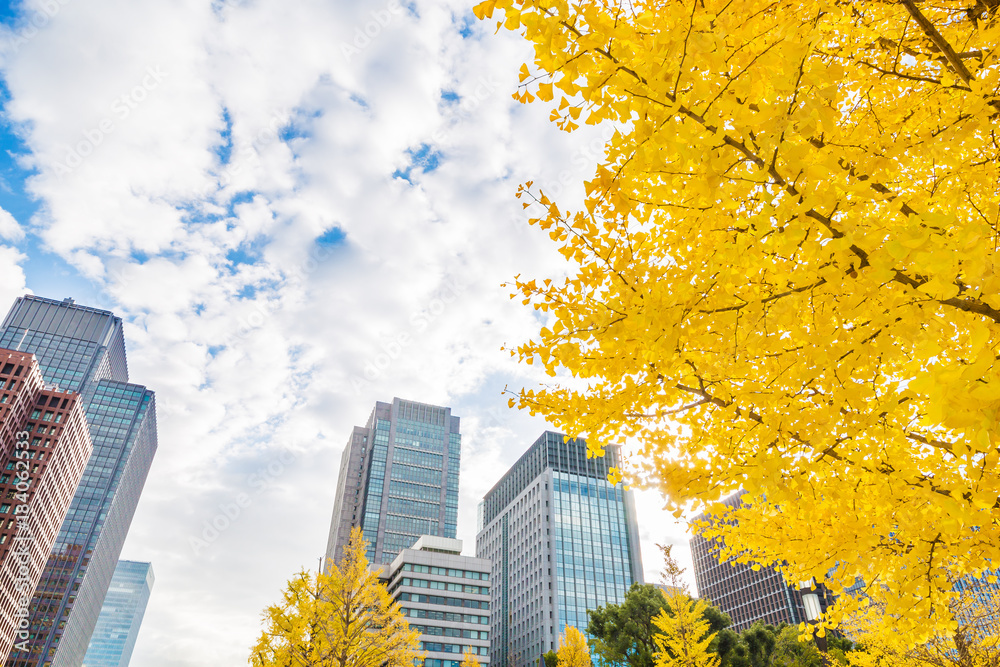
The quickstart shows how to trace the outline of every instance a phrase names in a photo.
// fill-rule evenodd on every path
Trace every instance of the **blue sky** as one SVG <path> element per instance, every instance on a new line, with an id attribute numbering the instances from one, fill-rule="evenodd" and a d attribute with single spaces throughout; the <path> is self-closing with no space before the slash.
<path id="1" fill-rule="evenodd" d="M 4 113 L 0 128 L 0 207 L 9 212 L 28 231 L 25 238 L 15 246 L 28 257 L 23 265 L 29 288 L 35 293 L 58 295 L 62 297 L 70 296 L 82 302 L 95 302 L 101 299 L 102 293 L 59 256 L 46 250 L 38 237 L 30 233 L 30 223 L 40 204 L 29 192 L 26 181 L 32 175 L 31 171 L 21 166 L 18 158 L 30 152 L 20 138 L 16 129 Z M 13 16 L 9 3 L 5 3 L 2 17 L 5 22 L 9 22 Z M 10 94 L 0 81 L 0 93 L 2 102 L 5 106 Z"/>
<path id="2" fill-rule="evenodd" d="M 30 193 L 27 182 L 34 171 L 23 166 L 22 159 L 30 153 L 30 148 L 25 145 L 17 126 L 5 111 L 11 95 L 5 80 L 0 79 L 0 105 L 4 109 L 0 116 L 0 207 L 10 213 L 26 231 L 26 236 L 14 246 L 26 256 L 23 266 L 28 288 L 34 293 L 61 297 L 72 297 L 81 302 L 110 306 L 110 302 L 97 286 L 87 280 L 70 264 L 57 254 L 47 250 L 44 243 L 30 231 L 32 219 L 42 202 Z M 25 17 L 21 3 L 0 2 L 0 23 L 12 29 L 20 28 Z"/>
<path id="3" fill-rule="evenodd" d="M 32 37 L 11 48 L 21 24 L 4 4 L 0 40 L 0 179 L 0 205 L 18 225 L 0 213 L 0 300 L 28 291 L 112 309 L 125 319 L 131 378 L 156 390 L 160 445 L 122 557 L 153 562 L 157 578 L 133 661 L 148 667 L 242 664 L 259 627 L 259 611 L 274 601 L 284 581 L 301 566 L 312 566 L 325 547 L 340 453 L 352 426 L 364 422 L 376 401 L 398 397 L 449 406 L 462 418 L 463 448 L 459 535 L 473 551 L 476 502 L 547 426 L 540 420 L 507 408 L 503 391 L 550 381 L 535 368 L 517 364 L 505 349 L 529 338 L 545 320 L 508 297 L 513 276 L 558 277 L 568 269 L 547 236 L 530 227 L 514 195 L 518 184 L 531 179 L 572 208 L 602 144 L 597 127 L 566 135 L 548 122 L 548 109 L 513 102 L 519 64 L 531 55 L 525 43 L 471 19 L 471 4 L 460 0 L 421 0 L 404 6 L 392 0 L 316 1 L 56 0 L 58 9 Z M 274 460 L 288 461 L 232 527 L 197 555 L 184 545 L 234 496 L 250 489 L 253 473 Z M 639 494 L 642 547 L 648 577 L 659 570 L 656 542 L 684 543 L 684 528 L 661 513 L 655 493 Z"/>

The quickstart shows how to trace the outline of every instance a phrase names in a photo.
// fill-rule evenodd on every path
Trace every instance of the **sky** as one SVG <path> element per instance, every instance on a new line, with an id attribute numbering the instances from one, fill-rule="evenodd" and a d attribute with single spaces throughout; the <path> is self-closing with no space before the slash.
<path id="1" fill-rule="evenodd" d="M 131 663 L 147 667 L 242 666 L 260 630 L 260 611 L 278 600 L 284 582 L 301 567 L 315 568 L 326 546 L 341 453 L 353 426 L 364 424 L 376 401 L 400 398 L 453 407 L 463 434 L 459 536 L 473 555 L 476 503 L 547 426 L 543 421 L 507 407 L 508 392 L 550 381 L 534 367 L 519 365 L 509 352 L 547 322 L 509 295 L 514 276 L 557 277 L 570 270 L 546 235 L 530 225 L 514 195 L 519 184 L 531 180 L 568 207 L 578 206 L 608 130 L 590 126 L 567 135 L 549 122 L 547 107 L 514 102 L 518 68 L 532 53 L 518 37 L 473 19 L 471 3 L 460 0 L 298 0 L 29 0 L 0 6 L 0 311 L 25 292 L 109 309 L 124 318 L 131 379 L 156 391 L 160 445 L 121 557 L 152 562 L 156 581 Z M 666 514 L 655 491 L 637 493 L 645 578 L 656 582 L 662 562 L 655 544 L 670 543 L 692 582 L 685 527 Z M 242 506 L 222 532 L 205 529 L 243 496 Z"/>

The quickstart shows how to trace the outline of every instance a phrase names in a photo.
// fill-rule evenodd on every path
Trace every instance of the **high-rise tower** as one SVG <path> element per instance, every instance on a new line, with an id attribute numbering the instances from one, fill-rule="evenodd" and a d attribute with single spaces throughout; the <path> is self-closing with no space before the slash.
<path id="1" fill-rule="evenodd" d="M 61 391 L 45 384 L 34 355 L 0 349 L 0 656 L 6 657 L 14 646 L 26 647 L 30 634 L 27 625 L 33 592 L 40 578 L 92 451 L 92 443 L 78 393 Z"/>
<path id="2" fill-rule="evenodd" d="M 797 624 L 808 620 L 799 585 L 790 585 L 775 567 L 761 567 L 755 570 L 751 565 L 719 561 L 719 545 L 695 533 L 690 541 L 695 577 L 700 597 L 708 600 L 719 609 L 730 616 L 733 622 L 732 629 L 739 631 L 747 629 L 757 622 L 774 625 L 782 623 Z M 820 587 L 819 601 L 823 610 L 832 602 L 832 596 L 826 588 Z M 721 501 L 728 506 L 735 508 L 740 506 L 743 490 Z M 702 514 L 695 521 L 704 519 Z"/>
<path id="3" fill-rule="evenodd" d="M 45 382 L 57 385 L 60 390 L 80 393 L 94 449 L 35 591 L 31 605 L 29 650 L 14 650 L 7 659 L 6 667 L 80 667 L 124 542 L 157 445 L 154 393 L 142 386 L 129 383 L 121 319 L 107 311 L 76 305 L 70 298 L 62 302 L 33 296 L 18 298 L 0 327 L 0 347 L 36 355 Z"/>
<path id="4" fill-rule="evenodd" d="M 555 649 L 566 624 L 586 631 L 588 610 L 609 604 L 621 604 L 632 583 L 643 581 L 636 512 L 631 492 L 607 482 L 608 468 L 620 465 L 618 446 L 607 446 L 605 456 L 588 459 L 585 441 L 546 431 L 492 488 L 479 506 L 479 530 L 476 540 L 476 556 L 492 560 L 490 616 L 491 664 L 512 667 L 539 665 L 543 653 Z"/>
<path id="5" fill-rule="evenodd" d="M 377 402 L 365 427 L 355 427 L 343 453 L 326 553 L 327 560 L 340 561 L 352 527 L 360 525 L 369 544 L 367 558 L 373 564 L 388 564 L 404 549 L 411 547 L 422 535 L 455 538 L 457 529 L 458 489 L 461 452 L 460 419 L 451 415 L 451 409 L 394 398 L 392 403 Z"/>
<path id="6" fill-rule="evenodd" d="M 150 562 L 122 561 L 118 562 L 95 629 L 83 663 L 83 667 L 128 667 L 152 588 L 154 577 Z"/>

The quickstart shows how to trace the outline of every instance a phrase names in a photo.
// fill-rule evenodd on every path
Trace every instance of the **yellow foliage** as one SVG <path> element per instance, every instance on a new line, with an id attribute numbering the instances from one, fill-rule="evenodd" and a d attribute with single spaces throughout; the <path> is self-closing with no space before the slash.
<path id="1" fill-rule="evenodd" d="M 254 667 L 412 667 L 419 656 L 419 633 L 410 628 L 397 603 L 393 602 L 385 586 L 379 582 L 377 573 L 369 570 L 365 553 L 366 545 L 360 528 L 354 528 L 343 560 L 330 568 L 330 574 L 301 572 L 289 581 L 280 604 L 268 607 L 263 613 L 264 629 L 248 661 Z"/>
<path id="2" fill-rule="evenodd" d="M 460 667 L 479 667 L 479 662 L 477 656 L 467 647 L 463 655 L 463 659 L 461 663 Z"/>
<path id="3" fill-rule="evenodd" d="M 860 645 L 860 649 L 846 654 L 851 667 L 996 667 L 1000 662 L 1000 589 L 981 580 L 963 582 L 950 602 L 951 617 L 955 619 L 954 625 L 948 628 L 936 628 L 922 636 L 916 645 L 896 630 L 894 617 L 885 613 L 886 590 L 877 585 L 867 587 L 864 596 L 854 600 L 856 604 L 851 613 L 845 616 L 843 628 Z"/>
<path id="4" fill-rule="evenodd" d="M 692 600 L 687 593 L 680 566 L 672 556 L 672 545 L 658 545 L 664 557 L 664 567 L 662 578 L 665 585 L 664 594 L 670 613 L 665 608 L 652 621 L 658 631 L 652 635 L 658 650 L 654 654 L 656 667 L 717 667 L 720 663 L 718 655 L 710 650 L 710 645 L 717 633 L 710 633 L 710 624 L 705 615 L 708 604 L 705 600 Z"/>
<path id="5" fill-rule="evenodd" d="M 719 667 L 719 657 L 709 647 L 716 633 L 709 633 L 710 625 L 704 614 L 707 604 L 704 600 L 691 600 L 680 588 L 672 587 L 664 594 L 672 613 L 664 609 L 652 620 L 658 631 L 653 638 L 659 650 L 655 653 L 656 667 Z"/>
<path id="6" fill-rule="evenodd" d="M 978 573 L 1000 560 L 1000 255 L 1000 8 L 996 0 L 885 1 L 865 0 L 643 0 L 627 3 L 587 0 L 489 0 L 476 13 L 520 33 L 535 46 L 535 61 L 524 69 L 518 99 L 549 98 L 554 121 L 568 131 L 581 122 L 612 125 L 616 131 L 586 188 L 585 210 L 566 212 L 526 186 L 518 194 L 543 203 L 536 220 L 574 264 L 566 281 L 517 281 L 518 296 L 556 322 L 516 351 L 521 359 L 576 378 L 580 384 L 523 390 L 517 402 L 565 431 L 599 442 L 638 441 L 647 465 L 630 476 L 663 489 L 670 509 L 710 509 L 709 537 L 726 538 L 722 556 L 769 565 L 783 563 L 788 581 L 815 579 L 838 593 L 860 577 L 887 585 L 886 607 L 902 636 L 917 637 L 930 625 L 949 625 L 950 577 Z M 745 506 L 728 516 L 713 501 L 743 486 Z M 828 624 L 843 616 L 834 606 Z"/>
<path id="7" fill-rule="evenodd" d="M 591 660 L 589 648 L 586 639 L 581 631 L 571 625 L 566 625 L 564 634 L 560 637 L 559 646 L 557 652 L 558 667 L 591 667 Z"/>

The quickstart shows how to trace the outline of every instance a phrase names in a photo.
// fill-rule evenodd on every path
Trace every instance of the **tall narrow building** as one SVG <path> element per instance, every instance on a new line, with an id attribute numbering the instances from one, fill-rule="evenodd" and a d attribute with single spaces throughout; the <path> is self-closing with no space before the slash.
<path id="1" fill-rule="evenodd" d="M 755 570 L 749 565 L 719 561 L 719 546 L 695 533 L 690 541 L 695 577 L 699 595 L 730 616 L 733 622 L 732 629 L 739 631 L 747 629 L 757 622 L 776 626 L 781 623 L 798 624 L 807 620 L 804 603 L 798 586 L 787 583 L 779 571 L 772 567 L 765 567 Z M 823 610 L 833 601 L 830 591 L 820 586 L 820 603 Z M 741 491 L 723 500 L 724 504 L 735 508 L 741 506 Z M 700 515 L 695 521 L 703 519 Z"/>
<path id="2" fill-rule="evenodd" d="M 604 457 L 588 459 L 585 441 L 546 431 L 493 487 L 479 506 L 479 530 L 476 540 L 476 556 L 491 560 L 490 663 L 507 667 L 541 666 L 541 655 L 556 648 L 567 624 L 586 631 L 588 610 L 609 604 L 621 604 L 631 584 L 643 581 L 636 512 L 632 493 L 607 482 L 608 468 L 620 465 L 618 446 L 608 446 Z"/>
<path id="3" fill-rule="evenodd" d="M 128 667 L 154 581 L 153 571 L 150 563 L 123 560 L 118 562 L 83 663 L 83 667 Z"/>
<path id="4" fill-rule="evenodd" d="M 403 549 L 411 547 L 422 535 L 455 538 L 457 530 L 458 493 L 461 452 L 460 419 L 451 415 L 451 409 L 394 398 L 392 403 L 377 402 L 365 426 L 354 428 L 343 453 L 326 552 L 327 563 L 340 561 L 352 527 L 361 526 L 369 546 L 367 557 L 372 564 L 390 564 Z"/>
<path id="5" fill-rule="evenodd" d="M 78 393 L 60 391 L 45 384 L 34 355 L 0 349 L 0 656 L 5 658 L 14 646 L 26 647 L 31 634 L 27 627 L 33 592 L 39 580 L 91 453 L 92 443 Z"/>
<path id="6" fill-rule="evenodd" d="M 32 598 L 28 649 L 11 651 L 6 667 L 77 667 L 81 666 L 157 446 L 154 392 L 129 382 L 121 319 L 107 311 L 76 305 L 70 298 L 62 302 L 33 296 L 19 297 L 0 327 L 0 347 L 35 354 L 45 381 L 64 391 L 80 393 L 93 447 L 93 451 Z"/>

